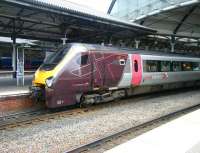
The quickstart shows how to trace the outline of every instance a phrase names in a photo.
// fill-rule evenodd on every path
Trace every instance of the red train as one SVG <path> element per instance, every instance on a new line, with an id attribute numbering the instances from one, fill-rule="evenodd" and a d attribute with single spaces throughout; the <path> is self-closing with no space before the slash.
<path id="1" fill-rule="evenodd" d="M 144 93 L 183 87 L 190 86 L 199 85 L 200 75 L 200 58 L 184 56 L 183 55 L 159 53 L 137 50 L 124 49 L 111 47 L 106 47 L 99 45 L 82 44 L 78 43 L 71 43 L 73 44 L 68 44 L 63 47 L 57 52 L 48 58 L 37 71 L 34 77 L 32 89 L 33 95 L 36 97 L 45 99 L 47 107 L 52 108 L 84 103 L 88 104 L 95 103 L 105 102 L 113 100 L 117 98 Z"/>
<path id="2" fill-rule="evenodd" d="M 34 70 L 38 68 L 43 62 L 43 59 L 28 59 L 30 60 L 25 60 L 24 67 L 26 70 Z M 12 57 L 8 56 L 4 57 L 5 56 L 1 57 L 0 58 L 0 69 L 5 70 L 12 70 Z"/>

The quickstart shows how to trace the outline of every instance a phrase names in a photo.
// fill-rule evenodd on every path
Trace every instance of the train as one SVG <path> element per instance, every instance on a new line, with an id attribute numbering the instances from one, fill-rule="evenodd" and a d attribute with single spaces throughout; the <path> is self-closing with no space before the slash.
<path id="1" fill-rule="evenodd" d="M 32 69 L 36 69 L 43 63 L 43 59 L 30 59 L 28 60 L 29 59 L 25 60 L 24 67 L 26 70 Z M 5 70 L 11 70 L 12 68 L 12 57 L 8 56 L 4 56 L 0 57 L 0 69 Z"/>
<path id="2" fill-rule="evenodd" d="M 10 57 L 0 57 L 0 69 L 12 69 L 12 58 Z"/>
<path id="3" fill-rule="evenodd" d="M 127 49 L 115 47 L 104 46 L 95 44 L 73 43 L 69 43 L 58 49 L 58 51 L 48 57 L 35 73 L 32 83 L 31 92 L 32 90 L 32 96 L 38 101 L 45 101 L 46 106 L 49 108 L 55 108 L 68 106 L 72 105 L 93 104 L 112 101 L 118 99 L 139 94 L 185 87 L 200 85 L 200 58 L 177 54 L 138 50 L 134 49 Z"/>

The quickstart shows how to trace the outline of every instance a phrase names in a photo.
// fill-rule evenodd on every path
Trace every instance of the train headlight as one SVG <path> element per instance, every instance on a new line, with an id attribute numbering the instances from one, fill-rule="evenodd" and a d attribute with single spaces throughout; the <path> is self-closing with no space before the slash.
<path id="1" fill-rule="evenodd" d="M 54 78 L 52 77 L 50 77 L 45 80 L 47 81 L 45 81 L 48 88 L 51 88 L 53 84 Z"/>

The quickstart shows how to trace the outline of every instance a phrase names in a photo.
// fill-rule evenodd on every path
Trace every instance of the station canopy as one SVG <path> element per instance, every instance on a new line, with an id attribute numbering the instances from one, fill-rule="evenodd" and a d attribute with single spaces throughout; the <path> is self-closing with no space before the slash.
<path id="1" fill-rule="evenodd" d="M 173 36 L 180 38 L 189 38 L 200 39 L 200 22 L 199 18 L 200 14 L 200 0 L 133 0 L 135 1 L 127 0 L 113 0 L 110 7 L 108 13 L 119 18 L 125 19 L 125 20 L 143 25 L 157 30 L 157 35 Z"/>
<path id="2" fill-rule="evenodd" d="M 67 1 L 56 1 L 56 4 L 51 1 L 40 0 L 0 0 L 0 36 L 5 36 L 15 38 L 20 38 L 40 40 L 51 41 L 60 41 L 60 38 L 67 37 L 69 41 L 89 42 L 104 40 L 109 37 L 121 39 L 129 37 L 133 38 L 142 35 L 151 34 L 157 32 L 150 28 L 123 20 L 120 20 L 116 18 L 106 14 L 98 12 L 89 8 Z"/>
<path id="3" fill-rule="evenodd" d="M 187 0 L 181 0 L 183 1 L 178 1 L 171 4 L 166 7 L 161 8 L 148 13 L 137 17 L 132 20 L 133 21 L 148 27 L 157 29 L 158 31 L 157 35 L 158 34 L 168 36 L 173 36 L 181 38 L 185 38 L 200 39 L 200 18 L 199 20 L 200 14 L 200 1 L 198 0 L 191 0 L 185 1 Z"/>

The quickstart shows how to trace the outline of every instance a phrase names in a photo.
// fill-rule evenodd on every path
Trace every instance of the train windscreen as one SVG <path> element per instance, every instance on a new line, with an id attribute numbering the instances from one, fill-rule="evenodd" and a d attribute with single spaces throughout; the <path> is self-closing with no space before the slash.
<path id="1" fill-rule="evenodd" d="M 51 70 L 60 62 L 70 49 L 71 47 L 72 46 L 68 44 L 64 46 L 63 46 L 58 49 L 59 50 L 49 56 L 45 59 L 43 64 L 41 65 L 40 69 L 43 70 Z"/>

